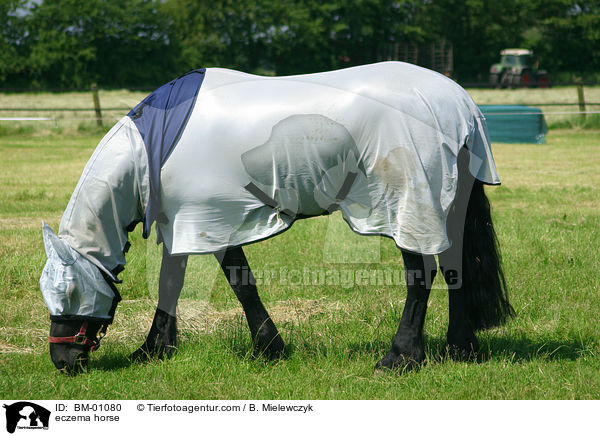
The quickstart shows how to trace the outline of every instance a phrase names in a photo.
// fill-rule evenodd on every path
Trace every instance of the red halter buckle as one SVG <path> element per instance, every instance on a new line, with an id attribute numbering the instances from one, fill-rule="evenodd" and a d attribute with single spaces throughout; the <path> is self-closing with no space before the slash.
<path id="1" fill-rule="evenodd" d="M 100 344 L 100 339 L 105 335 L 108 326 L 105 324 L 101 327 L 98 335 L 98 339 L 96 340 L 89 339 L 86 335 L 88 325 L 88 321 L 84 321 L 81 326 L 80 330 L 77 334 L 73 336 L 63 337 L 57 337 L 49 336 L 49 343 L 62 344 L 72 343 L 73 344 L 90 346 L 90 351 L 94 351 L 99 348 Z"/>

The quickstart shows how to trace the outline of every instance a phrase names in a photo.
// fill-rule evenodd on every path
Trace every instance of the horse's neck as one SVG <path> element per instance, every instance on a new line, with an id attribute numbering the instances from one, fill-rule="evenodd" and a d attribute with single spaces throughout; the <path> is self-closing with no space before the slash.
<path id="1" fill-rule="evenodd" d="M 126 117 L 118 123 L 102 140 L 88 162 L 67 207 L 60 224 L 59 236 L 80 253 L 115 278 L 125 264 L 124 252 L 128 247 L 128 233 L 136 223 L 142 220 L 147 194 L 147 169 L 144 148 L 138 133 Z"/>

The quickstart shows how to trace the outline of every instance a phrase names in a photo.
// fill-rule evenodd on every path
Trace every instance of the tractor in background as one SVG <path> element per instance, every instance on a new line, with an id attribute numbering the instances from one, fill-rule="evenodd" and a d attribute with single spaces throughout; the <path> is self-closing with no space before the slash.
<path id="1" fill-rule="evenodd" d="M 516 48 L 518 49 L 505 49 L 500 52 L 501 58 L 500 62 L 491 66 L 490 73 L 490 85 L 500 88 L 535 87 L 545 88 L 550 86 L 550 81 L 547 71 L 538 69 L 538 62 L 534 59 L 533 52 L 528 49 Z"/>

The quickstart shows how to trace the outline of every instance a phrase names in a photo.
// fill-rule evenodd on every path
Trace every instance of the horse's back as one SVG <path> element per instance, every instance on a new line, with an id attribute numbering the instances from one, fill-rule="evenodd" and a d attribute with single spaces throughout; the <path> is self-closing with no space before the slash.
<path id="1" fill-rule="evenodd" d="M 445 219 L 456 189 L 456 155 L 474 133 L 480 113 L 466 92 L 451 80 L 439 74 L 413 65 L 396 62 L 386 62 L 330 72 L 282 77 L 263 77 L 222 69 L 208 68 L 192 112 L 179 142 L 161 171 L 161 204 L 167 222 L 159 225 L 160 232 L 170 251 L 191 253 L 210 252 L 263 239 L 286 230 L 298 216 L 316 215 L 338 207 L 352 228 L 359 233 L 388 235 L 402 248 L 425 253 L 438 253 L 448 247 Z"/>
<path id="2" fill-rule="evenodd" d="M 254 75 L 221 68 L 208 68 L 202 90 L 205 96 L 214 91 L 222 99 L 238 102 L 242 99 L 245 108 L 259 105 L 266 100 L 271 100 L 275 106 L 279 100 L 286 104 L 296 104 L 288 99 L 294 95 L 294 90 L 301 90 L 301 96 L 304 101 L 320 104 L 334 94 L 340 97 L 345 96 L 342 101 L 351 111 L 353 102 L 359 107 L 364 98 L 387 107 L 402 111 L 413 116 L 420 116 L 419 112 L 423 112 L 423 117 L 430 117 L 433 113 L 437 119 L 448 117 L 467 116 L 471 112 L 479 111 L 466 91 L 455 82 L 442 74 L 411 64 L 400 62 L 382 62 L 373 64 L 320 73 L 275 77 Z"/>

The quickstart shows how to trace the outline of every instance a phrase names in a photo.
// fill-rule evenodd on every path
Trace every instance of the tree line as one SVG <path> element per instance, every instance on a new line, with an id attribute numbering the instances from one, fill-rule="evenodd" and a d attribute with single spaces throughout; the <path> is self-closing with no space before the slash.
<path id="1" fill-rule="evenodd" d="M 490 65 L 498 60 L 500 50 L 509 47 L 524 47 L 534 49 L 542 67 L 548 70 L 553 78 L 574 76 L 595 77 L 600 69 L 600 0 L 298 0 L 85 0 L 0 0 L 0 88 L 84 88 L 95 82 L 102 87 L 154 87 L 193 68 L 219 66 L 255 73 L 285 75 L 327 70 L 379 61 L 382 47 L 392 44 L 425 44 L 442 40 L 452 44 L 454 57 L 454 77 L 461 82 L 485 81 Z"/>

